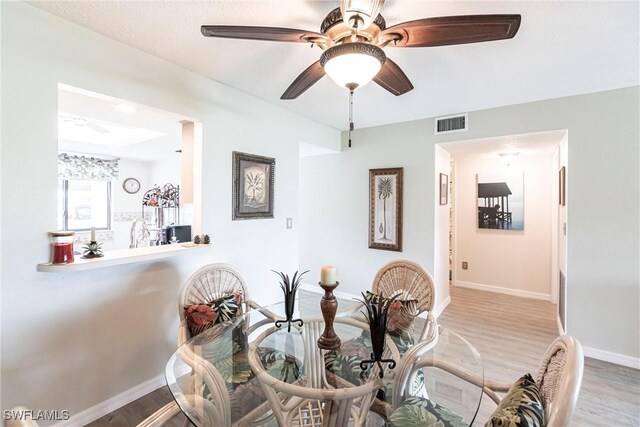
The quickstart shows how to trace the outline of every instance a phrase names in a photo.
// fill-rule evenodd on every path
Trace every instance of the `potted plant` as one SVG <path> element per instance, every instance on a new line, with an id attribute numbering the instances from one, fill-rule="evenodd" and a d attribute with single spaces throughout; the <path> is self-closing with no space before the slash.
<path id="1" fill-rule="evenodd" d="M 279 275 L 281 279 L 280 286 L 284 294 L 285 310 L 286 320 L 279 320 L 275 322 L 275 326 L 279 328 L 286 322 L 288 325 L 288 333 L 291 329 L 291 323 L 299 323 L 300 328 L 303 324 L 302 319 L 292 319 L 295 311 L 295 302 L 297 291 L 300 285 L 300 281 L 303 275 L 310 271 L 308 270 L 298 275 L 298 270 L 294 273 L 293 278 L 290 279 L 289 275 L 273 270 L 272 271 Z"/>
<path id="2" fill-rule="evenodd" d="M 366 313 L 363 312 L 369 323 L 372 349 L 371 359 L 360 362 L 360 367 L 364 373 L 369 365 L 377 364 L 379 368 L 379 377 L 383 378 L 384 375 L 383 370 L 382 363 L 388 363 L 389 369 L 393 369 L 397 363 L 392 359 L 382 359 L 384 351 L 388 312 L 391 305 L 399 295 L 390 298 L 386 298 L 382 295 L 371 297 L 369 298 L 362 292 L 363 299 L 359 301 L 363 304 L 366 309 Z"/>

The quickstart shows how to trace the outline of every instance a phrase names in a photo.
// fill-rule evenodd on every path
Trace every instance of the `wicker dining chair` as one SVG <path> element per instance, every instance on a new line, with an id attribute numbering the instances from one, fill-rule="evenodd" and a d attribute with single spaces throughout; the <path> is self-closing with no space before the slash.
<path id="1" fill-rule="evenodd" d="M 180 324 L 178 336 L 178 347 L 187 342 L 191 337 L 185 316 L 184 310 L 184 306 L 190 304 L 209 303 L 225 296 L 231 295 L 236 293 L 242 296 L 243 311 L 261 307 L 250 299 L 249 293 L 245 278 L 236 268 L 231 265 L 222 263 L 214 263 L 202 267 L 192 274 L 187 280 L 183 286 L 178 306 L 178 310 L 180 317 Z"/>
<path id="2" fill-rule="evenodd" d="M 536 382 L 539 389 L 544 409 L 544 427 L 563 427 L 569 425 L 576 405 L 581 385 L 584 367 L 584 357 L 581 344 L 574 338 L 568 335 L 561 335 L 552 342 L 545 353 L 537 375 Z M 483 392 L 497 404 L 502 401 L 502 397 L 499 393 L 506 393 L 512 385 L 497 382 L 473 376 L 445 361 L 424 359 L 426 363 L 420 363 L 420 356 L 430 349 L 429 342 L 412 350 L 402 362 L 394 379 L 392 405 L 396 410 L 403 402 L 411 396 L 411 376 L 415 375 L 416 370 L 428 366 L 432 366 L 446 371 L 466 381 L 483 388 Z"/>
<path id="3" fill-rule="evenodd" d="M 417 300 L 417 307 L 418 315 L 426 312 L 426 320 L 420 335 L 420 342 L 433 335 L 436 325 L 436 321 L 433 315 L 433 310 L 436 298 L 436 292 L 433 278 L 427 271 L 418 264 L 409 260 L 395 260 L 383 266 L 377 273 L 372 284 L 372 292 L 375 294 L 381 294 L 390 297 L 400 294 L 400 299 L 409 300 Z"/>

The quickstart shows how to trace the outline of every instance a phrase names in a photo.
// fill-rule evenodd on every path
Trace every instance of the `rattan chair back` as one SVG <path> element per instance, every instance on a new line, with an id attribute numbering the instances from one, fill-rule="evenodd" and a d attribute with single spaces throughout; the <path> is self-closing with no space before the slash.
<path id="1" fill-rule="evenodd" d="M 384 265 L 377 273 L 373 281 L 372 288 L 373 293 L 380 294 L 389 297 L 400 294 L 402 299 L 410 300 L 414 299 L 418 301 L 418 314 L 426 311 L 430 313 L 433 309 L 435 298 L 435 290 L 434 281 L 431 275 L 417 263 L 407 260 L 397 260 Z"/>
<path id="2" fill-rule="evenodd" d="M 584 364 L 584 357 L 581 344 L 570 335 L 562 335 L 551 344 L 544 357 L 539 370 L 537 381 L 545 410 L 545 425 L 550 427 L 569 425 L 577 401 L 582 379 Z"/>

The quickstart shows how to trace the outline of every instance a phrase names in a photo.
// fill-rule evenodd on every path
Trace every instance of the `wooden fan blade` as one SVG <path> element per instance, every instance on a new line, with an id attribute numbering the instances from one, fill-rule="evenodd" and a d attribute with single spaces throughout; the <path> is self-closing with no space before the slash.
<path id="1" fill-rule="evenodd" d="M 409 79 L 397 64 L 387 57 L 381 69 L 374 78 L 373 81 L 388 91 L 397 96 L 402 95 L 414 88 Z"/>
<path id="2" fill-rule="evenodd" d="M 387 46 L 408 47 L 426 47 L 473 43 L 513 38 L 518 31 L 521 20 L 521 15 L 470 15 L 466 16 L 453 16 L 428 18 L 402 23 L 386 29 L 382 34 L 383 40 L 396 40 L 391 43 Z"/>
<path id="3" fill-rule="evenodd" d="M 323 77 L 325 74 L 324 68 L 320 65 L 320 61 L 316 61 L 298 76 L 290 86 L 286 90 L 281 97 L 282 100 L 294 99 L 306 91 L 310 87 Z"/>
<path id="4" fill-rule="evenodd" d="M 204 36 L 211 37 L 241 39 L 292 42 L 309 42 L 324 41 L 328 39 L 325 35 L 311 31 L 305 31 L 296 29 L 272 27 L 250 26 L 205 25 L 201 26 L 201 32 Z"/>

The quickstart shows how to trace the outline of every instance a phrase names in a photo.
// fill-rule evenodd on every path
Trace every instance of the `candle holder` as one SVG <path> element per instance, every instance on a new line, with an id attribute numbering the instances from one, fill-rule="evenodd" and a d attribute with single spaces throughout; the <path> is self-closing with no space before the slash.
<path id="1" fill-rule="evenodd" d="M 285 323 L 288 325 L 287 332 L 291 332 L 291 323 L 298 323 L 299 327 L 303 326 L 303 319 L 292 319 L 295 311 L 295 306 L 296 294 L 299 287 L 302 276 L 308 272 L 308 270 L 300 274 L 296 271 L 292 279 L 286 274 L 272 270 L 275 273 L 279 275 L 282 280 L 280 286 L 284 293 L 285 311 L 286 320 L 279 320 L 275 321 L 276 328 L 280 328 Z"/>
<path id="2" fill-rule="evenodd" d="M 49 233 L 51 240 L 51 264 L 66 264 L 74 262 L 73 242 L 75 233 L 72 231 L 57 231 Z"/>
<path id="3" fill-rule="evenodd" d="M 338 350 L 341 345 L 341 340 L 336 334 L 333 328 L 333 325 L 338 305 L 337 300 L 333 294 L 333 290 L 340 284 L 337 282 L 331 285 L 319 283 L 320 287 L 325 291 L 325 293 L 320 302 L 321 309 L 325 324 L 325 328 L 317 343 L 319 348 L 327 350 Z"/>
<path id="4" fill-rule="evenodd" d="M 102 257 L 104 256 L 101 248 L 102 244 L 94 240 L 92 240 L 83 246 L 84 251 L 82 257 L 84 259 L 89 259 Z"/>
<path id="5" fill-rule="evenodd" d="M 378 377 L 383 378 L 384 375 L 382 363 L 388 364 L 389 369 L 394 369 L 397 363 L 392 359 L 383 359 L 385 344 L 388 312 L 391 305 L 399 295 L 390 298 L 386 298 L 382 295 L 370 299 L 362 293 L 363 299 L 358 301 L 362 302 L 367 310 L 365 314 L 369 324 L 372 347 L 371 359 L 360 361 L 360 367 L 362 371 L 362 378 L 370 366 L 377 365 L 379 369 Z"/>

